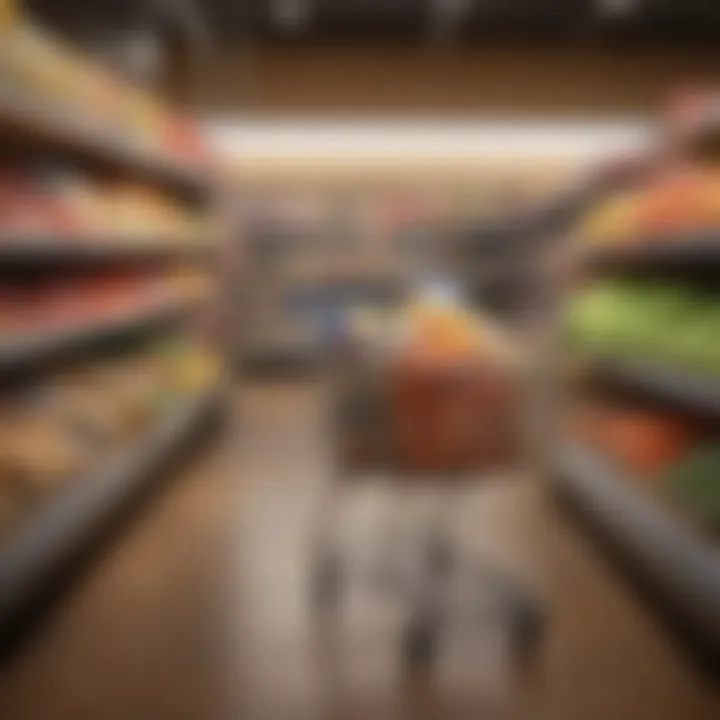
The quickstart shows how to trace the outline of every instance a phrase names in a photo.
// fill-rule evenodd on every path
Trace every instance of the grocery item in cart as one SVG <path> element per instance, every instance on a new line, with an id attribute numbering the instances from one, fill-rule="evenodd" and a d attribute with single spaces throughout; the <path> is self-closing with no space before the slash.
<path id="1" fill-rule="evenodd" d="M 501 464 L 513 456 L 518 444 L 518 393 L 515 355 L 510 344 L 491 323 L 469 311 L 457 300 L 432 293 L 410 302 L 393 321 L 394 333 L 393 343 L 387 343 L 383 362 L 370 367 L 361 363 L 346 382 L 347 390 L 354 398 L 350 415 L 358 432 L 345 433 L 346 451 L 354 462 L 360 456 L 381 455 L 384 462 L 408 473 L 442 473 L 452 476 L 479 468 Z"/>

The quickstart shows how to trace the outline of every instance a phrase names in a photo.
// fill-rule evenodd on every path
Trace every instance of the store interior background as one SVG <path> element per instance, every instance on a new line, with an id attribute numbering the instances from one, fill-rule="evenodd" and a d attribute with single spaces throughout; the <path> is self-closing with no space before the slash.
<path id="1" fill-rule="evenodd" d="M 439 661 L 430 672 L 408 673 L 400 656 L 406 606 L 358 579 L 339 615 L 318 613 L 312 602 L 313 528 L 333 477 L 325 337 L 327 318 L 388 286 L 448 273 L 468 290 L 473 303 L 509 332 L 531 366 L 551 343 L 567 279 L 555 262 L 573 240 L 567 213 L 598 168 L 639 154 L 655 141 L 658 120 L 674 97 L 688 89 L 716 90 L 720 79 L 720 8 L 700 0 L 468 0 L 464 1 L 236 0 L 27 0 L 26 12 L 96 64 L 108 65 L 195 121 L 212 157 L 217 260 L 209 269 L 217 295 L 209 324 L 223 368 L 221 397 L 206 431 L 164 469 L 148 491 L 95 534 L 41 593 L 41 601 L 13 625 L 0 668 L 0 719 L 50 718 L 126 719 L 293 718 L 546 718 L 550 720 L 715 720 L 720 712 L 716 676 L 720 613 L 704 608 L 711 660 L 684 638 L 685 630 L 609 541 L 551 488 L 542 452 L 528 452 L 508 469 L 465 487 L 455 528 L 463 554 L 488 561 L 532 592 L 546 616 L 543 640 L 529 668 L 515 661 L 502 622 L 476 623 L 453 615 Z M 362 565 L 373 552 L 384 521 L 416 533 L 436 495 L 426 487 L 403 489 L 400 509 L 382 482 L 370 482 L 336 519 L 345 553 Z M 550 432 L 554 417 L 543 375 L 526 393 L 528 412 Z M 487 227 L 499 228 L 507 248 L 522 235 L 517 251 L 499 262 L 471 244 Z M 700 573 L 717 592 L 720 579 L 715 534 Z M 0 588 L 0 620 L 14 597 Z M 20 561 L 3 562 L 0 543 L 0 579 Z M 459 256 L 448 250 L 461 237 L 467 240 Z"/>

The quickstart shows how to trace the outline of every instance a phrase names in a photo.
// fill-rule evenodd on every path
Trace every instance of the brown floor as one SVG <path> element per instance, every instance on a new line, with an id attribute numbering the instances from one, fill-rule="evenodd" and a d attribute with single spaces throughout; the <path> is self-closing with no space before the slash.
<path id="1" fill-rule="evenodd" d="M 366 583 L 354 583 L 339 623 L 317 622 L 305 603 L 308 531 L 318 490 L 329 475 L 317 392 L 307 385 L 254 386 L 243 394 L 236 420 L 223 447 L 198 460 L 143 513 L 94 571 L 83 578 L 0 677 L 0 717 L 4 720 L 211 720 L 215 718 L 542 718 L 566 720 L 708 720 L 720 718 L 720 702 L 707 681 L 697 675 L 611 569 L 529 479 L 513 477 L 464 492 L 456 525 L 464 552 L 493 558 L 537 591 L 553 615 L 537 672 L 520 674 L 509 659 L 503 628 L 495 622 L 482 629 L 463 623 L 450 629 L 436 676 L 425 682 L 404 677 L 397 662 L 397 640 L 402 608 L 370 591 Z M 372 552 L 373 520 L 387 510 L 387 493 L 373 486 L 359 492 L 342 517 L 342 537 L 356 564 Z M 409 526 L 424 501 L 414 493 L 397 517 Z"/>

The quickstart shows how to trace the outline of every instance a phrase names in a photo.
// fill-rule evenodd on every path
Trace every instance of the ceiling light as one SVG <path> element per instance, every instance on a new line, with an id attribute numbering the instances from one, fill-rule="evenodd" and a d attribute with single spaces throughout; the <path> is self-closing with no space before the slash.
<path id="1" fill-rule="evenodd" d="M 597 0 L 597 6 L 600 13 L 605 16 L 619 18 L 628 16 L 637 12 L 640 6 L 640 0 Z"/>

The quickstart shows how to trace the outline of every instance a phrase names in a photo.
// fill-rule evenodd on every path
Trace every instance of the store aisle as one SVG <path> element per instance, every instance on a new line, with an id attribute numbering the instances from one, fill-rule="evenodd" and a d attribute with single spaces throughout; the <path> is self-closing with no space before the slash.
<path id="1" fill-rule="evenodd" d="M 0 716 L 5 720 L 134 720 L 238 718 L 551 718 L 555 720 L 717 718 L 720 706 L 707 681 L 697 676 L 603 561 L 528 479 L 509 477 L 466 492 L 458 525 L 464 549 L 497 559 L 536 589 L 548 604 L 552 618 L 539 672 L 519 675 L 509 662 L 501 632 L 491 626 L 486 633 L 451 632 L 435 682 L 407 681 L 396 665 L 397 609 L 360 588 L 354 588 L 339 626 L 315 622 L 305 603 L 306 538 L 317 494 L 329 474 L 318 391 L 306 383 L 253 386 L 236 397 L 237 413 L 223 442 L 196 460 L 130 527 L 94 572 L 88 573 L 0 676 Z M 358 561 L 370 551 L 372 519 L 387 506 L 383 491 L 371 488 L 359 493 L 343 523 L 348 548 Z"/>

